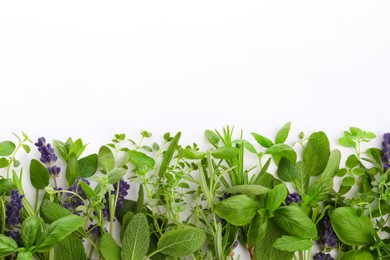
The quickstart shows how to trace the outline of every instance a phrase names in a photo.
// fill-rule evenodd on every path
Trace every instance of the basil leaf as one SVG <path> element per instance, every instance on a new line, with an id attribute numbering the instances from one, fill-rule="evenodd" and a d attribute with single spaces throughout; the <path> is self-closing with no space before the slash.
<path id="1" fill-rule="evenodd" d="M 66 177 L 68 186 L 72 186 L 74 182 L 78 177 L 79 175 L 78 168 L 78 164 L 77 157 L 75 153 L 71 153 L 68 158 L 67 160 L 66 173 Z"/>
<path id="2" fill-rule="evenodd" d="M 149 231 L 149 225 L 146 217 L 144 213 L 139 213 L 132 217 L 124 232 L 123 237 L 121 255 L 121 259 L 129 260 L 133 260 L 144 259 L 148 251 L 149 245 L 150 236 Z"/>
<path id="3" fill-rule="evenodd" d="M 18 248 L 18 247 L 17 243 L 13 239 L 6 236 L 2 234 L 0 234 L 0 257 L 8 256 L 9 255 L 16 251 Z"/>
<path id="4" fill-rule="evenodd" d="M 102 168 L 106 173 L 114 169 L 115 165 L 115 161 L 114 156 L 111 150 L 106 146 L 101 146 L 98 153 L 98 159 L 99 163 Z"/>
<path id="5" fill-rule="evenodd" d="M 265 196 L 264 208 L 269 211 L 272 212 L 278 208 L 283 202 L 286 198 L 287 194 L 287 188 L 285 183 L 281 183 L 268 192 Z"/>
<path id="6" fill-rule="evenodd" d="M 263 136 L 256 133 L 251 133 L 251 134 L 254 138 L 258 144 L 259 144 L 263 147 L 268 148 L 272 146 L 273 144 L 273 142 L 269 139 L 268 138 Z"/>
<path id="7" fill-rule="evenodd" d="M 30 248 L 36 242 L 39 237 L 41 233 L 41 219 L 35 216 L 30 216 L 23 221 L 21 231 L 21 237 L 25 248 Z"/>
<path id="8" fill-rule="evenodd" d="M 247 224 L 255 217 L 256 213 L 259 208 L 258 204 L 251 198 L 246 195 L 236 195 L 224 200 L 220 202 L 215 205 L 215 210 L 216 214 L 230 223 L 237 226 L 242 226 Z"/>
<path id="9" fill-rule="evenodd" d="M 86 260 L 87 258 L 82 240 L 76 232 L 73 232 L 73 233 L 66 237 L 66 238 L 59 242 L 58 246 L 56 247 L 57 251 L 56 258 L 58 260 L 66 260 L 70 259 L 75 260 Z"/>
<path id="10" fill-rule="evenodd" d="M 2 141 L 4 142 L 0 142 L 0 156 L 7 156 L 11 155 L 14 151 L 16 147 L 14 143 L 10 141 Z"/>
<path id="11" fill-rule="evenodd" d="M 291 124 L 291 122 L 287 122 L 278 132 L 276 138 L 275 143 L 284 143 L 287 139 L 290 130 Z"/>
<path id="12" fill-rule="evenodd" d="M 47 186 L 49 185 L 49 174 L 48 170 L 42 163 L 37 160 L 33 159 L 30 164 L 30 180 L 32 185 L 37 189 L 43 189 Z"/>
<path id="13" fill-rule="evenodd" d="M 316 206 L 314 204 L 324 200 L 328 197 L 333 190 L 333 179 L 325 179 L 325 180 L 320 178 L 320 179 L 315 180 L 310 186 L 308 190 L 307 194 L 310 198 L 310 202 L 309 203 L 314 206 Z"/>
<path id="14" fill-rule="evenodd" d="M 102 255 L 104 259 L 109 260 L 121 260 L 121 249 L 118 245 L 115 240 L 110 234 L 106 233 L 102 235 L 99 247 L 101 255 Z M 136 259 L 138 258 L 134 258 L 132 259 Z M 139 258 L 137 259 L 141 259 L 143 258 Z"/>
<path id="15" fill-rule="evenodd" d="M 357 210 L 353 208 L 349 207 L 341 207 L 330 211 L 329 215 L 332 226 L 336 234 L 341 241 L 346 244 L 352 246 L 359 246 L 374 243 L 374 230 L 373 225 L 370 220 L 366 215 L 362 214 L 359 216 L 357 216 Z"/>
<path id="16" fill-rule="evenodd" d="M 309 172 L 311 176 L 317 176 L 321 174 L 325 169 L 327 165 L 330 154 L 330 144 L 328 139 L 325 133 L 321 131 L 320 132 L 316 132 L 311 135 L 305 148 L 303 154 L 303 160 L 306 164 L 308 168 Z"/>
<path id="17" fill-rule="evenodd" d="M 251 223 L 250 223 L 247 236 L 247 241 L 249 245 L 254 245 L 265 237 L 267 228 L 268 218 L 264 211 L 261 213 L 257 214 Z"/>
<path id="18" fill-rule="evenodd" d="M 32 252 L 26 249 L 23 251 L 19 251 L 17 257 L 17 259 L 15 260 L 31 260 L 33 259 L 33 255 Z"/>
<path id="19" fill-rule="evenodd" d="M 280 238 L 278 238 L 274 244 L 274 247 L 280 250 L 292 252 L 293 252 L 312 249 L 313 243 L 310 239 L 301 238 L 292 236 L 283 236 Z"/>
<path id="20" fill-rule="evenodd" d="M 245 184 L 247 185 L 237 185 L 226 189 L 225 192 L 231 194 L 244 194 L 250 196 L 254 196 L 263 194 L 268 192 L 270 189 L 260 185 L 249 185 Z"/>
<path id="21" fill-rule="evenodd" d="M 374 259 L 373 255 L 369 252 L 364 250 L 352 250 L 343 254 L 339 259 L 342 260 L 374 260 Z"/>
<path id="22" fill-rule="evenodd" d="M 96 173 L 98 166 L 98 158 L 97 154 L 92 154 L 90 155 L 85 157 L 78 160 L 78 172 L 80 177 L 87 178 L 92 176 Z"/>
<path id="23" fill-rule="evenodd" d="M 175 230 L 169 231 L 163 234 L 160 239 L 157 245 L 158 251 L 169 256 L 176 257 L 184 257 L 193 253 L 199 249 L 204 243 L 206 239 L 206 235 L 203 230 L 195 228 L 183 228 Z"/>
<path id="24" fill-rule="evenodd" d="M 160 177 L 164 175 L 172 159 L 174 154 L 177 149 L 179 141 L 181 136 L 181 132 L 178 132 L 171 141 L 169 146 L 165 153 L 159 169 L 158 176 L 160 176 Z"/>
<path id="25" fill-rule="evenodd" d="M 44 252 L 49 250 L 52 248 L 65 238 L 84 224 L 84 220 L 80 217 L 75 215 L 70 215 L 61 218 L 57 220 L 50 224 L 42 234 L 40 239 L 37 244 L 35 251 L 38 252 Z"/>
<path id="26" fill-rule="evenodd" d="M 295 151 L 294 150 L 294 149 L 287 145 L 282 143 L 278 143 L 280 144 L 275 144 L 273 145 L 265 151 L 265 154 L 271 154 L 276 164 L 279 165 L 279 162 L 282 157 L 284 157 L 291 161 L 291 162 L 295 163 L 296 161 L 297 156 Z"/>
<path id="27" fill-rule="evenodd" d="M 306 194 L 309 184 L 310 179 L 310 175 L 306 165 L 303 161 L 301 161 L 296 164 L 296 168 L 298 173 L 297 178 L 294 179 L 293 182 L 297 190 L 300 194 Z"/>
<path id="28" fill-rule="evenodd" d="M 279 163 L 278 169 L 277 171 L 278 177 L 282 180 L 286 182 L 290 182 L 295 180 L 298 176 L 298 170 L 294 164 L 294 163 L 284 157 L 282 157 Z"/>
<path id="29" fill-rule="evenodd" d="M 309 217 L 303 212 L 301 208 L 294 206 L 283 206 L 274 211 L 274 218 L 276 223 L 284 230 L 290 234 L 302 238 L 308 238 L 313 239 L 317 237 L 317 230 L 315 225 Z"/>

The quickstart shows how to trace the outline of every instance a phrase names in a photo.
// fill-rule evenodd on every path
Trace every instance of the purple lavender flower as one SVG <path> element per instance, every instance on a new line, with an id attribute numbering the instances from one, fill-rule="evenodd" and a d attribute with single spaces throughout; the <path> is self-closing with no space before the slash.
<path id="1" fill-rule="evenodd" d="M 301 201 L 301 196 L 296 192 L 292 192 L 294 193 L 291 193 L 286 197 L 285 202 L 288 206 L 289 205 L 292 203 L 297 203 Z"/>
<path id="2" fill-rule="evenodd" d="M 41 137 L 37 139 L 39 140 L 34 144 L 38 147 L 38 151 L 42 154 L 41 155 L 40 161 L 46 165 L 49 172 L 51 176 L 56 177 L 59 175 L 61 168 L 53 164 L 57 161 L 57 157 L 50 143 L 46 143 L 45 137 Z"/>
<path id="3" fill-rule="evenodd" d="M 334 248 L 337 246 L 338 240 L 338 239 L 331 225 L 331 223 L 328 217 L 329 216 L 325 216 L 322 221 L 322 229 L 320 233 L 320 237 L 319 244 L 323 246 L 325 250 L 326 249 Z"/>
<path id="4" fill-rule="evenodd" d="M 385 173 L 390 167 L 390 133 L 387 133 L 383 135 L 382 150 L 383 155 L 382 158 L 383 166 Z"/>
<path id="5" fill-rule="evenodd" d="M 314 260 L 334 260 L 334 259 L 330 254 L 326 254 L 322 252 L 318 252 L 320 253 L 315 254 L 313 257 Z"/>
<path id="6" fill-rule="evenodd" d="M 69 193 L 65 193 L 65 200 L 63 204 L 64 207 L 74 213 L 77 213 L 76 208 L 82 205 L 84 205 L 82 200 L 78 197 L 74 195 Z M 84 191 L 79 184 L 78 178 L 72 186 L 67 189 L 69 191 L 73 192 L 77 194 L 84 199 L 88 199 Z M 90 183 L 87 179 L 83 178 L 80 179 L 89 185 Z"/>
<path id="7" fill-rule="evenodd" d="M 10 231 L 5 231 L 4 234 L 9 237 L 16 241 L 19 241 L 21 237 L 21 233 L 18 231 L 12 230 Z"/>
<path id="8" fill-rule="evenodd" d="M 103 233 L 100 226 L 95 225 L 91 224 L 92 225 L 89 225 L 86 231 L 90 234 L 96 237 L 101 237 Z M 106 232 L 108 231 L 105 228 Z"/>
<path id="9" fill-rule="evenodd" d="M 119 208 L 120 210 L 123 206 L 123 202 L 124 198 L 128 193 L 130 186 L 126 181 L 122 179 L 120 182 L 118 197 L 116 207 L 116 212 Z M 109 217 L 109 195 L 107 192 L 105 195 L 105 208 L 101 211 L 103 212 L 103 216 L 107 218 Z M 118 186 L 118 183 L 116 183 L 113 185 L 114 189 L 115 190 L 111 191 L 111 194 L 116 195 Z"/>
<path id="10" fill-rule="evenodd" d="M 22 200 L 24 196 L 25 195 L 19 195 L 19 191 L 15 189 L 11 191 L 11 198 L 10 202 L 6 203 L 5 208 L 6 206 L 6 222 L 9 227 L 12 228 L 18 224 L 20 223 L 20 214 L 22 207 Z"/>

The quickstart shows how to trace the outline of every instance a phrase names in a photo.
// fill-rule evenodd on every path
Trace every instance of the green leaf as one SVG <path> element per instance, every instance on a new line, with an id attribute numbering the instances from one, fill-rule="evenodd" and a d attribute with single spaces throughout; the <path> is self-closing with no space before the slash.
<path id="1" fill-rule="evenodd" d="M 53 140 L 54 147 L 56 148 L 57 153 L 62 159 L 66 160 L 68 155 L 68 151 L 66 147 L 65 143 L 64 143 L 61 141 L 57 140 Z"/>
<path id="2" fill-rule="evenodd" d="M 352 177 L 346 176 L 348 177 L 343 178 L 342 183 L 343 186 L 352 187 L 355 183 L 355 179 Z"/>
<path id="3" fill-rule="evenodd" d="M 169 231 L 163 234 L 160 239 L 157 246 L 158 250 L 164 254 L 174 257 L 184 257 L 193 253 L 199 249 L 204 243 L 206 239 L 206 236 L 203 230 L 198 229 L 194 228 L 182 228 L 175 230 Z"/>
<path id="4" fill-rule="evenodd" d="M 206 130 L 205 133 L 205 135 L 208 140 L 214 147 L 218 147 L 218 144 L 220 140 L 220 137 L 212 131 L 210 130 Z"/>
<path id="5" fill-rule="evenodd" d="M 361 176 L 365 174 L 365 173 L 364 169 L 359 168 L 355 168 L 352 170 L 352 174 L 354 175 Z M 385 174 L 384 176 L 386 176 Z"/>
<path id="6" fill-rule="evenodd" d="M 293 180 L 295 187 L 300 194 L 306 194 L 309 185 L 310 175 L 306 165 L 303 161 L 301 161 L 296 164 L 296 168 L 298 173 L 297 178 Z"/>
<path id="7" fill-rule="evenodd" d="M 357 143 L 352 139 L 348 137 L 342 137 L 341 139 L 340 137 L 338 141 L 341 146 L 346 147 L 351 147 L 356 149 L 357 145 Z"/>
<path id="8" fill-rule="evenodd" d="M 86 146 L 86 144 L 85 146 L 80 138 L 73 142 L 73 143 L 70 147 L 68 154 L 69 155 L 73 153 L 75 154 L 77 159 L 78 159 L 84 150 L 85 150 Z"/>
<path id="9" fill-rule="evenodd" d="M 30 216 L 23 221 L 21 231 L 21 236 L 23 244 L 25 248 L 29 248 L 38 240 L 39 236 L 41 233 L 41 219 L 35 216 Z"/>
<path id="10" fill-rule="evenodd" d="M 44 252 L 49 250 L 58 244 L 62 240 L 75 231 L 84 224 L 84 220 L 80 217 L 72 214 L 68 216 L 63 217 L 55 221 L 48 226 L 42 234 L 41 238 L 37 243 L 36 252 Z"/>
<path id="11" fill-rule="evenodd" d="M 258 204 L 251 198 L 246 195 L 236 195 L 224 200 L 220 202 L 215 205 L 215 212 L 222 218 L 236 226 L 242 226 L 247 224 L 255 217 L 256 213 L 259 208 Z"/>
<path id="12" fill-rule="evenodd" d="M 123 177 L 127 172 L 127 170 L 122 168 L 117 168 L 107 173 L 107 175 L 108 183 L 112 184 L 116 183 L 122 179 Z"/>
<path id="13" fill-rule="evenodd" d="M 149 241 L 150 237 L 149 230 L 149 225 L 146 216 L 142 213 L 138 213 L 132 218 L 127 226 L 123 236 L 121 255 L 121 259 L 128 260 L 133 260 L 144 259 L 147 253 L 149 246 Z"/>
<path id="14" fill-rule="evenodd" d="M 128 211 L 123 217 L 121 225 L 120 234 L 120 238 L 122 242 L 123 238 L 123 235 L 125 231 L 127 226 L 130 221 L 134 216 L 134 213 L 132 211 Z"/>
<path id="15" fill-rule="evenodd" d="M 359 162 L 357 156 L 354 154 L 350 155 L 347 159 L 345 165 L 346 163 L 346 166 L 350 168 L 354 168 L 354 167 L 358 166 Z"/>
<path id="16" fill-rule="evenodd" d="M 30 153 L 31 151 L 30 145 L 29 147 L 27 144 L 22 144 L 22 146 L 26 153 Z"/>
<path id="17" fill-rule="evenodd" d="M 225 192 L 231 194 L 244 194 L 250 196 L 254 196 L 263 194 L 268 192 L 269 190 L 269 189 L 263 186 L 259 185 L 235 185 L 237 186 L 233 186 L 226 189 Z"/>
<path id="18" fill-rule="evenodd" d="M 259 144 L 263 147 L 268 148 L 272 146 L 273 144 L 273 142 L 269 139 L 268 138 L 261 135 L 255 133 L 251 133 L 251 134 L 254 138 L 258 144 Z"/>
<path id="19" fill-rule="evenodd" d="M 317 176 L 321 174 L 325 169 L 330 156 L 330 146 L 328 138 L 324 132 L 316 132 L 311 135 L 305 148 L 303 154 L 303 160 L 306 164 L 308 168 L 309 172 L 311 176 Z"/>
<path id="20" fill-rule="evenodd" d="M 251 223 L 250 223 L 247 235 L 247 241 L 249 245 L 254 245 L 265 237 L 266 233 L 268 220 L 268 216 L 264 213 L 260 214 L 257 214 Z"/>
<path id="21" fill-rule="evenodd" d="M 68 157 L 66 169 L 66 177 L 68 186 L 72 186 L 74 182 L 78 177 L 79 175 L 78 168 L 78 164 L 77 157 L 75 153 L 71 153 Z"/>
<path id="22" fill-rule="evenodd" d="M 100 165 L 106 173 L 114 169 L 115 165 L 115 161 L 114 156 L 111 150 L 106 146 L 101 146 L 98 153 L 98 160 Z"/>
<path id="23" fill-rule="evenodd" d="M 291 122 L 287 122 L 278 132 L 276 138 L 275 143 L 284 143 L 287 139 L 290 130 L 291 124 Z"/>
<path id="24" fill-rule="evenodd" d="M 9 255 L 16 251 L 18 248 L 18 246 L 16 242 L 12 239 L 2 234 L 0 234 L 0 257 L 4 257 Z"/>
<path id="25" fill-rule="evenodd" d="M 333 178 L 336 174 L 339 168 L 341 158 L 341 154 L 339 150 L 335 149 L 330 154 L 329 161 L 328 159 L 327 165 L 323 172 L 321 176 L 321 178 Z"/>
<path id="26" fill-rule="evenodd" d="M 303 212 L 301 208 L 294 206 L 282 206 L 274 211 L 274 219 L 278 226 L 290 234 L 297 237 L 304 238 L 313 239 L 317 237 L 317 230 L 315 225 L 309 217 Z"/>
<path id="27" fill-rule="evenodd" d="M 171 161 L 176 150 L 177 150 L 179 141 L 181 136 L 181 132 L 178 132 L 174 137 L 170 143 L 170 144 L 164 155 L 163 160 L 162 160 L 158 174 L 159 177 L 162 177 L 165 173 Z"/>
<path id="28" fill-rule="evenodd" d="M 31 260 L 33 259 L 33 255 L 32 252 L 26 249 L 24 250 L 26 251 L 19 251 L 16 259 L 19 260 Z"/>
<path id="29" fill-rule="evenodd" d="M 231 143 L 235 144 L 239 144 L 241 145 L 250 152 L 256 154 L 257 154 L 257 152 L 253 145 L 248 141 L 244 139 L 237 139 L 239 140 L 235 140 Z"/>
<path id="30" fill-rule="evenodd" d="M 144 174 L 149 171 L 154 169 L 155 164 L 155 160 L 144 153 L 133 150 L 129 150 L 128 152 L 130 161 L 135 167 L 135 172 Z"/>
<path id="31" fill-rule="evenodd" d="M 356 249 L 347 252 L 341 255 L 340 260 L 374 260 L 374 259 L 373 255 L 369 252 L 365 250 L 360 250 Z"/>
<path id="32" fill-rule="evenodd" d="M 87 178 L 92 176 L 96 173 L 98 166 L 98 158 L 97 154 L 92 154 L 90 155 L 85 157 L 78 160 L 78 168 L 79 176 L 83 178 Z"/>
<path id="33" fill-rule="evenodd" d="M 307 250 L 311 249 L 313 245 L 313 242 L 309 239 L 302 238 L 291 236 L 283 236 L 280 238 L 278 238 L 274 244 L 274 248 L 275 247 L 280 250 L 292 252 Z"/>
<path id="34" fill-rule="evenodd" d="M 278 208 L 283 202 L 286 199 L 287 195 L 287 188 L 285 183 L 282 183 L 276 186 L 265 195 L 264 203 L 264 207 L 267 211 L 272 212 Z"/>
<path id="35" fill-rule="evenodd" d="M 47 168 L 40 162 L 34 159 L 32 159 L 30 165 L 30 181 L 34 188 L 39 189 L 43 189 L 47 186 L 49 185 L 49 173 Z"/>
<path id="36" fill-rule="evenodd" d="M 338 238 L 344 243 L 351 246 L 360 246 L 373 243 L 374 241 L 374 230 L 373 225 L 368 217 L 364 213 L 357 217 L 357 210 L 353 208 L 349 207 L 339 207 L 329 212 L 330 220 L 333 228 Z"/>
<path id="37" fill-rule="evenodd" d="M 79 184 L 87 197 L 87 198 L 89 201 L 92 197 L 96 196 L 96 195 L 93 189 L 85 182 L 81 180 L 80 179 Z"/>
<path id="38" fill-rule="evenodd" d="M 279 163 L 278 169 L 277 171 L 278 177 L 282 180 L 286 182 L 291 182 L 295 180 L 298 176 L 298 171 L 294 163 L 284 157 L 282 157 Z"/>
<path id="39" fill-rule="evenodd" d="M 255 244 L 254 249 L 254 255 L 255 259 L 262 260 L 262 259 L 271 260 L 277 260 L 292 259 L 294 253 L 280 250 L 274 247 L 273 245 L 278 238 L 286 234 L 274 221 L 272 218 L 270 218 L 267 225 L 266 236 Z"/>
<path id="40" fill-rule="evenodd" d="M 102 255 L 104 259 L 109 260 L 121 260 L 121 249 L 118 245 L 115 240 L 110 234 L 106 233 L 102 235 L 99 247 L 101 255 Z M 136 259 L 137 258 L 132 258 L 134 259 Z M 132 259 L 131 258 L 127 258 L 130 259 Z M 143 258 L 138 258 L 141 259 Z"/>
<path id="41" fill-rule="evenodd" d="M 185 148 L 183 151 L 183 157 L 190 160 L 195 160 L 204 158 L 206 155 L 206 153 L 195 150 L 191 148 Z"/>
<path id="42" fill-rule="evenodd" d="M 9 162 L 6 158 L 2 157 L 4 158 L 0 158 L 0 168 L 4 168 L 8 166 L 9 164 Z"/>
<path id="43" fill-rule="evenodd" d="M 307 195 L 311 198 L 310 202 L 314 207 L 314 204 L 323 201 L 328 198 L 328 197 L 333 190 L 333 179 L 320 179 L 322 178 L 315 180 L 310 186 L 308 190 Z"/>
<path id="44" fill-rule="evenodd" d="M 214 158 L 220 159 L 224 159 L 226 160 L 231 159 L 238 156 L 240 149 L 233 147 L 222 147 L 215 150 L 211 153 Z"/>
<path id="45" fill-rule="evenodd" d="M 16 147 L 14 143 L 10 141 L 2 141 L 4 142 L 0 142 L 0 156 L 8 156 L 12 154 L 15 150 Z"/>
<path id="46" fill-rule="evenodd" d="M 58 246 L 56 247 L 57 249 L 56 260 L 66 260 L 70 259 L 75 260 L 86 260 L 87 258 L 84 246 L 82 242 L 82 240 L 76 232 L 73 232 L 73 233 L 66 237 L 66 238 L 59 242 Z"/>
<path id="47" fill-rule="evenodd" d="M 16 189 L 16 185 L 8 180 L 4 178 L 2 179 L 0 179 L 0 194 L 4 194 L 8 195 L 10 194 L 12 189 Z"/>
<path id="48" fill-rule="evenodd" d="M 47 223 L 51 223 L 65 216 L 72 215 L 72 212 L 71 212 L 63 207 L 47 199 L 44 199 L 41 204 L 40 211 L 41 212 L 41 216 Z"/>
<path id="49" fill-rule="evenodd" d="M 281 158 L 284 157 L 291 161 L 291 162 L 295 163 L 296 161 L 297 156 L 295 151 L 289 146 L 285 144 L 281 143 L 279 144 L 275 144 L 269 148 L 265 151 L 265 154 L 269 154 L 273 155 L 275 163 L 278 165 Z"/>
<path id="50" fill-rule="evenodd" d="M 360 128 L 354 127 L 350 127 L 350 131 L 352 135 L 359 138 L 363 138 L 364 133 L 363 132 Z"/>

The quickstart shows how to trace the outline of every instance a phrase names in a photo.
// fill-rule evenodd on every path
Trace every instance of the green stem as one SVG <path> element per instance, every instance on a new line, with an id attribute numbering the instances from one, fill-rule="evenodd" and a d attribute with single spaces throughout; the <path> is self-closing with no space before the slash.
<path id="1" fill-rule="evenodd" d="M 36 190 L 35 203 L 34 208 L 35 212 L 38 212 L 39 196 L 39 191 L 37 188 Z"/>

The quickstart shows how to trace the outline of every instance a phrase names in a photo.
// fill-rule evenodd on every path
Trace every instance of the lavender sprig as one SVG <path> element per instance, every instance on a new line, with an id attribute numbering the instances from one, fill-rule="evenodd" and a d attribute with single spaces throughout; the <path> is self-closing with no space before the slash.
<path id="1" fill-rule="evenodd" d="M 49 172 L 52 177 L 58 177 L 59 174 L 61 169 L 57 166 L 53 164 L 57 161 L 57 157 L 53 148 L 50 143 L 46 143 L 46 139 L 44 137 L 40 137 L 36 143 L 34 144 L 38 147 L 38 151 L 42 154 L 41 155 L 40 161 L 46 165 Z"/>
<path id="2" fill-rule="evenodd" d="M 65 193 L 65 200 L 63 204 L 63 206 L 74 213 L 79 214 L 76 210 L 78 206 L 84 205 L 82 200 L 78 197 L 70 193 Z M 74 184 L 66 190 L 76 193 L 83 199 L 87 199 L 87 197 L 84 191 L 79 184 L 80 183 L 77 179 Z M 89 185 L 90 183 L 87 179 L 83 178 L 80 179 Z"/>
<path id="3" fill-rule="evenodd" d="M 24 195 L 20 195 L 18 189 L 13 189 L 15 190 L 11 190 L 11 200 L 5 205 L 6 211 L 6 222 L 10 230 L 5 232 L 5 235 L 17 241 L 20 239 L 21 235 L 19 231 L 14 230 L 14 229 L 20 222 L 21 218 L 22 202 Z"/>
<path id="4" fill-rule="evenodd" d="M 390 133 L 385 133 L 383 137 L 382 148 L 382 154 L 383 152 L 382 158 L 383 166 L 385 173 L 390 167 Z"/>
<path id="5" fill-rule="evenodd" d="M 318 252 L 320 253 L 315 254 L 313 257 L 314 260 L 334 260 L 334 259 L 330 254 L 326 254 L 322 252 Z"/>
<path id="6" fill-rule="evenodd" d="M 120 180 L 118 196 L 116 207 L 116 211 L 122 208 L 123 206 L 123 201 L 125 197 L 128 193 L 130 186 L 124 179 Z M 105 195 L 105 208 L 101 211 L 103 211 L 103 216 L 107 218 L 109 217 L 109 195 L 107 192 Z M 114 189 L 115 190 L 111 191 L 111 194 L 116 195 L 118 187 L 118 183 L 116 183 L 113 185 Z"/>
<path id="7" fill-rule="evenodd" d="M 336 247 L 338 243 L 338 239 L 331 225 L 331 223 L 328 217 L 326 216 L 325 216 L 322 222 L 322 231 L 321 229 L 319 244 L 323 246 L 325 250 L 328 249 L 334 248 Z"/>
<path id="8" fill-rule="evenodd" d="M 289 205 L 292 203 L 297 203 L 301 201 L 301 197 L 298 192 L 294 192 L 292 193 L 291 193 L 286 197 L 285 202 L 288 206 Z"/>

